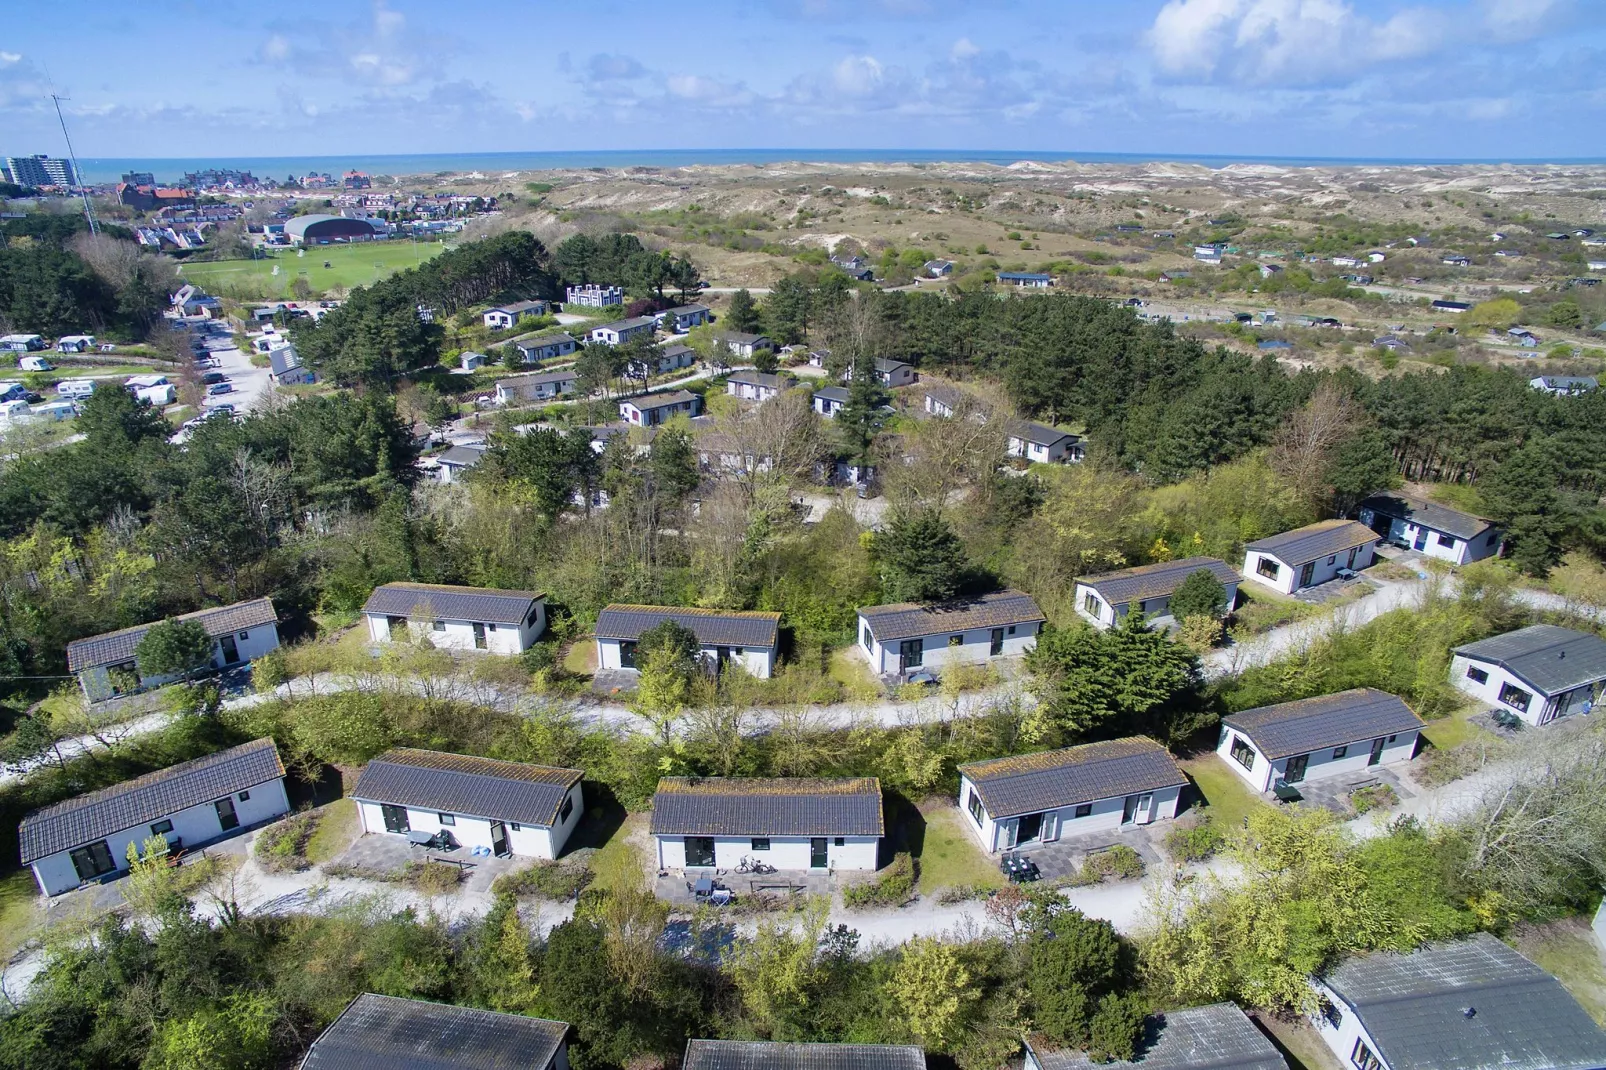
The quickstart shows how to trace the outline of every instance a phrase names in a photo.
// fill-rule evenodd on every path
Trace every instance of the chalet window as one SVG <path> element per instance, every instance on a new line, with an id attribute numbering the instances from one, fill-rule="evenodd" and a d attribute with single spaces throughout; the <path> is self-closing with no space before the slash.
<path id="1" fill-rule="evenodd" d="M 153 835 L 165 835 L 172 832 L 174 827 L 171 820 L 163 820 L 151 825 L 150 828 Z"/>
<path id="2" fill-rule="evenodd" d="M 537 603 L 531 610 L 525 621 L 525 627 L 533 627 L 540 615 L 541 609 L 540 603 Z"/>
<path id="3" fill-rule="evenodd" d="M 247 790 L 238 793 L 238 798 L 240 802 L 249 801 L 251 793 Z"/>
<path id="4" fill-rule="evenodd" d="M 106 841 L 102 840 L 69 851 L 70 858 L 80 879 L 87 881 L 114 871 L 117 867 Z"/>
<path id="5" fill-rule="evenodd" d="M 948 646 L 951 648 L 961 647 L 963 643 L 963 637 L 962 633 L 957 635 L 950 635 L 948 638 Z"/>
<path id="6" fill-rule="evenodd" d="M 518 822 L 509 823 L 509 827 L 513 832 L 521 831 L 521 826 Z"/>
<path id="7" fill-rule="evenodd" d="M 1012 625 L 1007 627 L 1007 633 L 1010 635 L 1016 635 L 1017 626 Z"/>
<path id="8" fill-rule="evenodd" d="M 1255 751 L 1251 744 L 1241 736 L 1234 735 L 1230 749 L 1231 757 L 1247 770 L 1252 770 L 1255 763 Z"/>
<path id="9" fill-rule="evenodd" d="M 979 798 L 974 789 L 971 789 L 968 796 L 967 807 L 974 821 L 980 826 L 984 820 L 984 811 L 983 806 Z"/>
<path id="10" fill-rule="evenodd" d="M 1491 531 L 1488 536 L 1486 541 L 1486 545 L 1493 546 L 1496 544 L 1498 536 L 1498 532 L 1494 531 Z"/>
<path id="11" fill-rule="evenodd" d="M 1357 1038 L 1351 1057 L 1352 1064 L 1359 1070 L 1381 1070 L 1383 1064 L 1371 1051 L 1362 1039 Z"/>
<path id="12" fill-rule="evenodd" d="M 432 622 L 432 630 L 438 632 L 444 632 L 446 629 L 446 623 L 442 620 L 436 620 Z"/>
<path id="13" fill-rule="evenodd" d="M 1097 619 L 1100 615 L 1100 604 L 1099 600 L 1095 594 L 1090 593 L 1085 596 L 1083 609 L 1087 613 Z"/>
<path id="14" fill-rule="evenodd" d="M 1147 600 L 1139 600 L 1136 606 L 1136 612 L 1141 614 L 1147 612 Z"/>
<path id="15" fill-rule="evenodd" d="M 237 637 L 238 639 L 243 640 L 248 639 L 250 634 L 249 631 L 239 631 Z"/>
<path id="16" fill-rule="evenodd" d="M 1386 741 L 1391 744 L 1395 742 L 1397 738 L 1397 735 L 1390 735 Z"/>
<path id="17" fill-rule="evenodd" d="M 1332 757 L 1334 761 L 1346 756 L 1347 752 L 1347 745 L 1334 748 Z"/>
<path id="18" fill-rule="evenodd" d="M 751 850 L 756 851 L 769 851 L 771 848 L 771 842 L 769 837 L 760 838 L 756 837 L 751 839 Z"/>
<path id="19" fill-rule="evenodd" d="M 839 847 L 845 846 L 845 837 L 839 836 L 834 838 L 833 842 L 834 846 Z"/>
<path id="20" fill-rule="evenodd" d="M 1280 572 L 1280 567 L 1277 562 L 1263 555 L 1259 560 L 1256 569 L 1258 574 L 1268 579 L 1276 580 Z"/>
<path id="21" fill-rule="evenodd" d="M 1466 672 L 1466 677 L 1477 683 L 1484 684 L 1488 683 L 1489 676 L 1487 671 L 1474 666 L 1469 666 Z"/>
<path id="22" fill-rule="evenodd" d="M 1456 541 L 1454 537 L 1440 533 L 1436 537 L 1437 544 L 1442 547 L 1451 548 L 1455 547 Z"/>
<path id="23" fill-rule="evenodd" d="M 1506 683 L 1502 687 L 1499 694 L 1499 702 L 1521 711 L 1527 712 L 1531 703 L 1532 695 L 1510 683 Z"/>
<path id="24" fill-rule="evenodd" d="M 566 796 L 558 814 L 558 820 L 560 824 L 567 820 L 573 810 L 573 801 L 572 796 Z"/>
<path id="25" fill-rule="evenodd" d="M 872 636 L 869 628 L 866 624 L 862 634 L 862 644 L 867 649 L 872 649 L 874 644 Z"/>
<path id="26" fill-rule="evenodd" d="M 1343 1014 L 1336 1004 L 1324 1001 L 1322 1005 L 1322 1017 L 1335 1030 L 1341 1028 L 1343 1020 Z"/>
<path id="27" fill-rule="evenodd" d="M 743 656 L 744 652 L 744 648 L 740 647 L 733 647 L 732 650 L 733 655 L 739 657 Z"/>
<path id="28" fill-rule="evenodd" d="M 1082 818 L 1090 816 L 1092 812 L 1092 803 L 1084 803 L 1076 806 L 1074 813 L 1074 818 Z"/>
<path id="29" fill-rule="evenodd" d="M 1329 565 L 1333 565 L 1336 560 L 1336 554 L 1329 556 L 1326 563 Z"/>

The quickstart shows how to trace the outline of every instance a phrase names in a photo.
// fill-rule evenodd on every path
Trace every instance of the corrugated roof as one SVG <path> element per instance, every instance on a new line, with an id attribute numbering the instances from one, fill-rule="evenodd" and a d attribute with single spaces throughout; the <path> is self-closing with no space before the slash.
<path id="1" fill-rule="evenodd" d="M 1400 519 L 1467 540 L 1472 539 L 1493 527 L 1491 521 L 1401 492 L 1389 492 L 1368 497 L 1359 504 L 1358 510 L 1369 510 L 1381 515 Z"/>
<path id="2" fill-rule="evenodd" d="M 18 825 L 23 865 L 40 858 L 96 841 L 117 832 L 161 819 L 192 806 L 213 801 L 284 776 L 284 768 L 272 738 L 264 738 L 158 771 L 31 812 Z"/>
<path id="3" fill-rule="evenodd" d="M 1425 724 L 1398 697 L 1375 689 L 1361 688 L 1333 694 L 1251 709 L 1224 717 L 1223 723 L 1249 737 L 1262 754 L 1270 760 L 1420 730 Z"/>
<path id="4" fill-rule="evenodd" d="M 527 620 L 534 606 L 545 595 L 538 592 L 475 588 L 464 586 L 395 582 L 377 587 L 363 606 L 363 613 L 418 619 L 436 619 L 518 625 Z"/>
<path id="5" fill-rule="evenodd" d="M 1146 737 L 1131 737 L 1055 750 L 995 759 L 959 766 L 959 772 L 971 780 L 991 817 L 1002 818 L 1183 785 L 1187 780 L 1169 753 L 1160 744 Z"/>
<path id="6" fill-rule="evenodd" d="M 353 798 L 542 826 L 552 826 L 568 790 L 583 778 L 580 770 L 527 764 L 435 751 L 396 747 L 368 762 L 352 792 Z"/>
<path id="7" fill-rule="evenodd" d="M 939 604 L 902 603 L 859 608 L 858 615 L 868 624 L 875 639 L 880 643 L 916 637 L 1045 621 L 1046 617 L 1032 598 L 1023 592 L 1008 590 Z"/>
<path id="8" fill-rule="evenodd" d="M 1113 606 L 1160 597 L 1169 597 L 1195 570 L 1208 569 L 1225 585 L 1242 582 L 1242 575 L 1219 559 L 1204 557 L 1194 557 L 1077 578 L 1076 582 L 1093 588 Z"/>
<path id="9" fill-rule="evenodd" d="M 702 646 L 774 647 L 777 643 L 780 614 L 775 612 L 714 610 L 710 609 L 613 604 L 603 608 L 593 633 L 599 638 L 633 641 L 639 638 L 642 633 L 666 620 L 671 620 L 693 631 Z"/>
<path id="10" fill-rule="evenodd" d="M 1047 1051 L 1035 1046 L 1031 1050 L 1042 1070 L 1089 1070 L 1093 1068 L 1157 1070 L 1287 1070 L 1287 1064 L 1275 1045 L 1232 1002 L 1165 1012 L 1147 1019 L 1137 1059 L 1096 1064 L 1082 1051 Z"/>
<path id="11" fill-rule="evenodd" d="M 1343 519 L 1333 519 L 1319 522 L 1248 543 L 1244 549 L 1271 554 L 1292 567 L 1298 567 L 1323 557 L 1346 552 L 1351 548 L 1378 542 L 1381 538 L 1375 531 L 1356 521 Z"/>
<path id="12" fill-rule="evenodd" d="M 822 1043 L 792 1043 L 748 1041 L 689 1040 L 681 1070 L 925 1070 L 925 1056 L 920 1048 L 911 1046 Z"/>
<path id="13" fill-rule="evenodd" d="M 1535 625 L 1455 648 L 1454 653 L 1500 665 L 1545 694 L 1553 695 L 1606 678 L 1606 641 L 1597 635 L 1551 625 Z"/>
<path id="14" fill-rule="evenodd" d="M 566 1023 L 511 1014 L 368 993 L 358 996 L 314 1042 L 300 1065 L 301 1070 L 544 1070 L 563 1043 L 569 1028 Z"/>
<path id="15" fill-rule="evenodd" d="M 85 668 L 116 664 L 134 659 L 137 646 L 148 630 L 158 622 L 153 622 L 117 631 L 73 641 L 67 645 L 68 670 L 75 673 Z M 214 639 L 239 631 L 278 621 L 271 599 L 259 598 L 229 605 L 183 614 L 173 619 L 199 622 Z"/>
<path id="16" fill-rule="evenodd" d="M 877 778 L 814 779 L 810 778 L 662 778 L 654 798 L 650 830 L 653 835 L 760 836 L 880 836 L 884 834 L 881 792 Z"/>
<path id="17" fill-rule="evenodd" d="M 1606 1035 L 1555 978 L 1491 935 L 1480 933 L 1468 939 L 1431 945 L 1410 954 L 1376 953 L 1344 961 L 1324 979 L 1328 987 L 1350 1004 L 1392 1070 L 1590 1070 L 1606 1067 Z"/>

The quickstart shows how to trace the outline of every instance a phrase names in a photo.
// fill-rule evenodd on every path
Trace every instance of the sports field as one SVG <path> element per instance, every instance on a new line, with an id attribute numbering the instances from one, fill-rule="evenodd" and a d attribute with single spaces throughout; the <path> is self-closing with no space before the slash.
<path id="1" fill-rule="evenodd" d="M 291 297 L 293 280 L 304 275 L 316 296 L 336 287 L 350 288 L 370 284 L 398 271 L 421 263 L 447 248 L 443 243 L 401 240 L 307 248 L 302 256 L 299 249 L 275 250 L 272 255 L 260 259 L 189 263 L 180 266 L 180 276 L 211 294 L 241 299 Z"/>

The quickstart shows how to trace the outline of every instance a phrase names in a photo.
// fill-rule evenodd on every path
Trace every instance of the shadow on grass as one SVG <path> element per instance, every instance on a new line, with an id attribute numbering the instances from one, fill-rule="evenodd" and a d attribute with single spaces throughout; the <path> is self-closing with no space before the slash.
<path id="1" fill-rule="evenodd" d="M 567 855 L 586 848 L 600 849 L 612 840 L 624 823 L 628 813 L 607 786 L 586 780 L 582 787 L 586 811 L 566 843 L 562 854 Z"/>

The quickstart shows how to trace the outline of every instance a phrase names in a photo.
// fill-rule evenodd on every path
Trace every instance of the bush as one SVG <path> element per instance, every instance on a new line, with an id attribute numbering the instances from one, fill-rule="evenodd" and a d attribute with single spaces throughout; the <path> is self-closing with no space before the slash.
<path id="1" fill-rule="evenodd" d="M 980 885 L 958 885 L 943 887 L 934 895 L 938 903 L 945 905 L 950 905 L 987 898 L 993 890 Z"/>
<path id="2" fill-rule="evenodd" d="M 1191 827 L 1176 826 L 1165 835 L 1163 843 L 1164 851 L 1174 862 L 1195 862 L 1202 861 L 1212 856 L 1224 845 L 1225 836 L 1207 816 Z"/>
<path id="3" fill-rule="evenodd" d="M 454 893 L 464 878 L 465 872 L 462 867 L 448 863 L 430 860 L 422 863 L 409 862 L 403 874 L 403 880 L 425 894 L 434 895 L 444 895 Z"/>
<path id="4" fill-rule="evenodd" d="M 306 846 L 318 824 L 319 814 L 313 810 L 288 817 L 262 830 L 257 836 L 253 851 L 260 865 L 268 872 L 298 872 L 309 867 L 310 863 L 305 856 Z"/>
<path id="5" fill-rule="evenodd" d="M 494 896 L 532 896 L 559 901 L 576 899 L 592 881 L 594 876 L 589 867 L 582 863 L 570 862 L 543 861 L 521 870 L 505 873 L 497 877 L 490 888 Z"/>
<path id="6" fill-rule="evenodd" d="M 1391 785 L 1379 784 L 1358 789 L 1350 793 L 1350 803 L 1357 815 L 1362 815 L 1374 809 L 1388 809 L 1398 804 L 1399 799 Z"/>
<path id="7" fill-rule="evenodd" d="M 1106 850 L 1091 854 L 1085 860 L 1083 866 L 1065 882 L 1072 886 L 1087 886 L 1101 883 L 1107 879 L 1124 880 L 1136 880 L 1143 876 L 1146 868 L 1141 857 L 1129 846 L 1117 845 Z"/>
<path id="8" fill-rule="evenodd" d="M 270 692 L 290 679 L 284 652 L 278 648 L 257 657 L 252 663 L 251 676 L 253 689 L 259 693 Z"/>
<path id="9" fill-rule="evenodd" d="M 863 909 L 877 907 L 901 906 L 913 897 L 917 875 L 917 868 L 911 855 L 906 852 L 899 852 L 892 863 L 875 881 L 846 887 L 843 891 L 844 905 L 850 909 Z"/>

